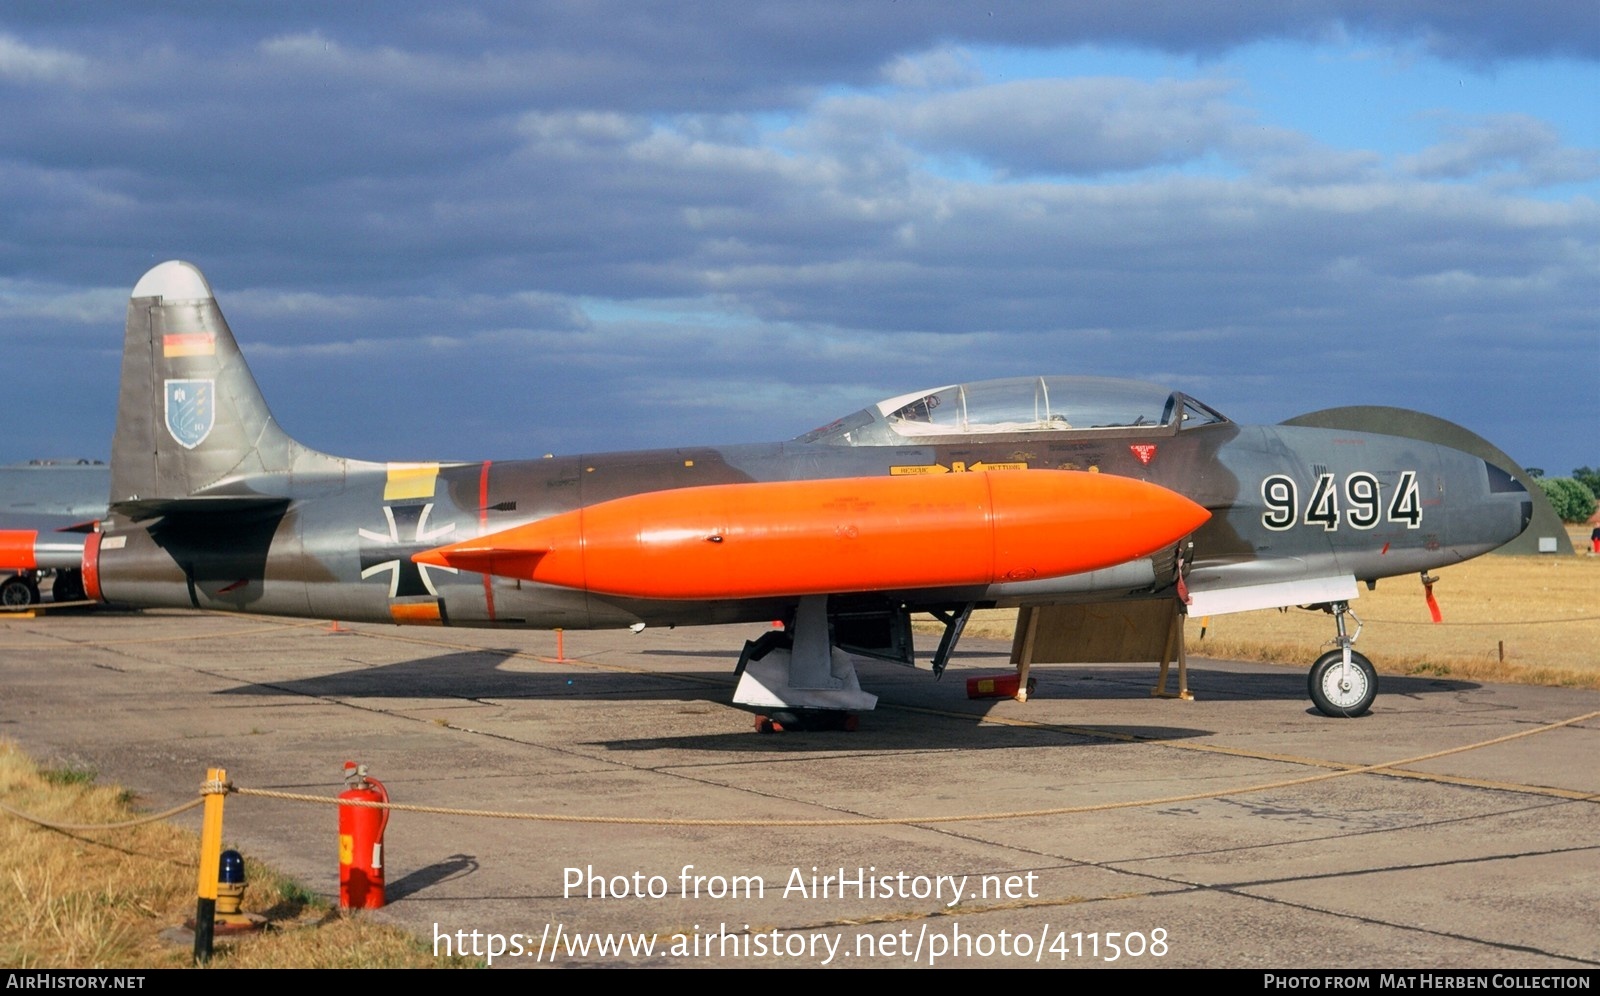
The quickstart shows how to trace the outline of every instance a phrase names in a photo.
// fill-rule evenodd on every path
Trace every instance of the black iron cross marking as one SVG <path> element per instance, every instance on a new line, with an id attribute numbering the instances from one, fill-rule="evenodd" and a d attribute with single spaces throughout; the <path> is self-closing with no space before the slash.
<path id="1" fill-rule="evenodd" d="M 415 564 L 410 557 L 416 553 L 440 545 L 442 539 L 455 531 L 455 522 L 431 529 L 428 522 L 434 503 L 418 505 L 383 506 L 387 527 L 386 532 L 358 528 L 358 535 L 364 541 L 360 548 L 360 563 L 362 580 L 386 571 L 390 573 L 389 594 L 390 599 L 414 596 L 439 596 L 427 572 L 436 570 L 458 573 L 455 568 Z M 404 533 L 410 533 L 409 538 L 401 539 Z"/>

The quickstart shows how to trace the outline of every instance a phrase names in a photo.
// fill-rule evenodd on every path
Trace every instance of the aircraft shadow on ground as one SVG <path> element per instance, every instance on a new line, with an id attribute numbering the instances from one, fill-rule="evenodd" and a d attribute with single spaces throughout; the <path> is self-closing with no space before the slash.
<path id="1" fill-rule="evenodd" d="M 628 738 L 586 741 L 587 745 L 614 751 L 696 751 L 747 754 L 754 760 L 773 762 L 775 753 L 814 758 L 819 750 L 852 754 L 887 752 L 906 754 L 922 751 L 935 752 L 1105 746 L 1132 741 L 1157 742 L 1212 736 L 1214 730 L 1143 725 L 1091 724 L 1095 733 L 1077 732 L 1070 727 L 1043 723 L 1035 727 L 982 726 L 983 714 L 929 716 L 900 712 L 891 706 L 863 715 L 855 732 L 825 730 L 788 732 L 775 735 L 757 735 L 752 732 Z"/>
<path id="2" fill-rule="evenodd" d="M 315 698 L 411 698 L 525 700 L 594 700 L 708 704 L 732 710 L 732 671 L 676 671 L 665 674 L 637 674 L 579 669 L 550 672 L 546 664 L 537 672 L 507 670 L 501 666 L 521 653 L 511 649 L 487 649 L 442 654 L 304 678 L 246 684 L 217 693 L 224 695 L 282 696 L 293 695 Z M 1183 739 L 1207 735 L 1214 731 L 1156 724 L 1135 726 L 1095 725 L 1101 737 L 1085 737 L 1063 728 L 1016 729 L 979 725 L 997 700 L 967 701 L 954 671 L 941 687 L 930 681 L 927 673 L 881 663 L 878 686 L 888 692 L 918 690 L 899 703 L 886 698 L 880 711 L 862 715 L 858 731 L 794 731 L 776 736 L 755 735 L 753 711 L 749 727 L 726 733 L 626 738 L 592 742 L 609 750 L 684 749 L 757 753 L 814 751 L 820 746 L 842 750 L 997 749 L 1059 745 L 1066 741 L 1086 744 L 1124 737 L 1154 740 Z M 662 712 L 661 728 L 671 728 L 676 713 Z"/>
<path id="3" fill-rule="evenodd" d="M 1038 681 L 1038 695 L 1093 700 L 1147 699 L 1157 682 L 1158 668 L 1153 664 L 1095 664 L 1087 665 L 1036 665 L 1031 673 Z M 1235 670 L 1222 663 L 1207 662 L 1198 666 L 1191 664 L 1188 684 L 1197 702 L 1252 700 L 1302 700 L 1310 709 L 1307 683 L 1308 671 L 1286 667 L 1279 671 Z M 1460 693 L 1482 687 L 1473 681 L 1425 676 L 1378 675 L 1379 693 L 1375 710 L 1381 710 L 1385 695 L 1418 698 L 1425 695 Z M 1173 667 L 1167 685 L 1168 692 L 1177 687 L 1177 671 Z"/>
<path id="4" fill-rule="evenodd" d="M 884 696 L 879 710 L 861 715 L 857 731 L 800 730 L 760 737 L 749 728 L 723 733 L 625 737 L 590 741 L 591 745 L 615 751 L 688 750 L 759 754 L 837 750 L 997 749 L 1185 739 L 1210 735 L 1214 730 L 1164 723 L 1206 721 L 1205 704 L 1250 701 L 1307 702 L 1306 675 L 1295 668 L 1279 671 L 1237 670 L 1208 663 L 1189 672 L 1195 702 L 1156 701 L 1149 696 L 1158 672 L 1152 665 L 1046 665 L 1034 667 L 1036 704 L 1054 709 L 1025 710 L 1021 715 L 1039 726 L 1018 728 L 981 724 L 998 700 L 967 700 L 964 682 L 981 673 L 1005 674 L 1006 662 L 998 658 L 993 669 L 957 665 L 936 685 L 927 673 L 881 662 L 861 661 L 863 686 Z M 732 709 L 732 669 L 631 673 L 575 667 L 553 670 L 547 661 L 534 670 L 510 670 L 503 665 L 525 654 L 513 648 L 453 652 L 304 678 L 242 685 L 217 694 L 335 698 L 411 698 L 573 701 L 597 700 L 703 704 Z M 1474 689 L 1476 683 L 1428 677 L 1381 676 L 1376 715 L 1381 715 L 1385 696 L 1417 697 Z M 1148 724 L 1097 723 L 1093 702 L 1148 702 Z M 676 715 L 663 712 L 660 729 L 671 730 Z M 1063 716 L 1061 704 L 1084 704 Z M 707 657 L 712 655 L 665 651 L 674 655 Z M 1308 703 L 1294 712 L 1314 712 Z M 1095 733 L 1075 732 L 1077 724 Z"/>
<path id="5" fill-rule="evenodd" d="M 732 682 L 729 672 L 674 672 L 664 676 L 576 668 L 554 672 L 542 664 L 537 672 L 503 669 L 506 662 L 526 655 L 515 649 L 486 649 L 448 653 L 304 678 L 246 684 L 217 693 L 225 695 L 295 695 L 336 698 L 572 699 L 589 698 L 727 702 Z"/>
<path id="6" fill-rule="evenodd" d="M 647 649 L 636 652 L 642 656 L 677 656 L 693 658 L 727 659 L 736 662 L 740 656 L 740 651 L 705 651 L 666 649 Z M 950 655 L 953 660 L 987 658 L 994 658 L 998 655 L 991 651 L 975 650 L 969 651 L 957 650 Z M 929 655 L 927 651 L 920 652 L 919 659 L 925 662 Z"/>

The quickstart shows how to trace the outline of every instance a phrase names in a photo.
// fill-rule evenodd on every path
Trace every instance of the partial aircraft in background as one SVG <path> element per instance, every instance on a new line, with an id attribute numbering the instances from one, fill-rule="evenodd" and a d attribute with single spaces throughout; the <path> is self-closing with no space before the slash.
<path id="1" fill-rule="evenodd" d="M 41 587 L 47 582 L 56 603 L 83 600 L 82 557 L 87 538 L 105 512 L 110 478 L 109 469 L 102 461 L 40 459 L 0 468 L 0 607 L 11 609 L 28 607 L 41 601 Z"/>
<path id="2" fill-rule="evenodd" d="M 1428 439 L 1304 426 L 1241 426 L 1186 394 L 1142 382 L 1079 377 L 1029 377 L 940 387 L 892 398 L 786 442 L 556 457 L 516 462 L 369 463 L 317 453 L 287 436 L 269 413 L 203 274 L 187 262 L 159 264 L 134 287 L 128 313 L 108 515 L 84 552 L 83 577 L 90 597 L 135 606 L 178 606 L 397 624 L 585 629 L 784 620 L 786 627 L 745 645 L 734 702 L 782 714 L 872 709 L 877 697 L 861 689 L 851 654 L 914 664 L 911 615 L 928 612 L 946 627 L 931 663 L 941 673 L 973 609 L 1019 606 L 1018 661 L 1168 659 L 1185 617 L 1291 605 L 1322 605 L 1335 616 L 1335 648 L 1313 665 L 1308 686 L 1317 708 L 1333 717 L 1363 714 L 1378 687 L 1371 664 L 1352 648 L 1344 620 L 1362 582 L 1435 569 L 1491 550 L 1521 533 L 1531 516 L 1530 497 L 1507 469 Z"/>

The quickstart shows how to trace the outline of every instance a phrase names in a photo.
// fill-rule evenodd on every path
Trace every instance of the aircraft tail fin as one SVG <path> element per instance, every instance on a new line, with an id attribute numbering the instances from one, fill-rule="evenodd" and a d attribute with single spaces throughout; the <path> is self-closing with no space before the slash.
<path id="1" fill-rule="evenodd" d="M 117 423 L 112 450 L 111 504 L 115 508 L 149 507 L 189 496 L 244 497 L 256 492 L 244 482 L 255 476 L 309 470 L 330 458 L 297 444 L 275 422 L 201 271 L 188 262 L 168 261 L 149 270 L 135 286 L 128 307 Z"/>

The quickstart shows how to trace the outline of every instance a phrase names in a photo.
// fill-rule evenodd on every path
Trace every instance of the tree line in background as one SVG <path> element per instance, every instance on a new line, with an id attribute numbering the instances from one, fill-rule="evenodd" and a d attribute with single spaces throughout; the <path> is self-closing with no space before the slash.
<path id="1" fill-rule="evenodd" d="M 1545 478 L 1542 468 L 1530 467 L 1525 470 L 1543 490 L 1556 514 L 1566 523 L 1584 523 L 1591 517 L 1600 503 L 1596 497 L 1600 492 L 1600 469 L 1584 466 L 1575 469 L 1569 478 Z"/>

